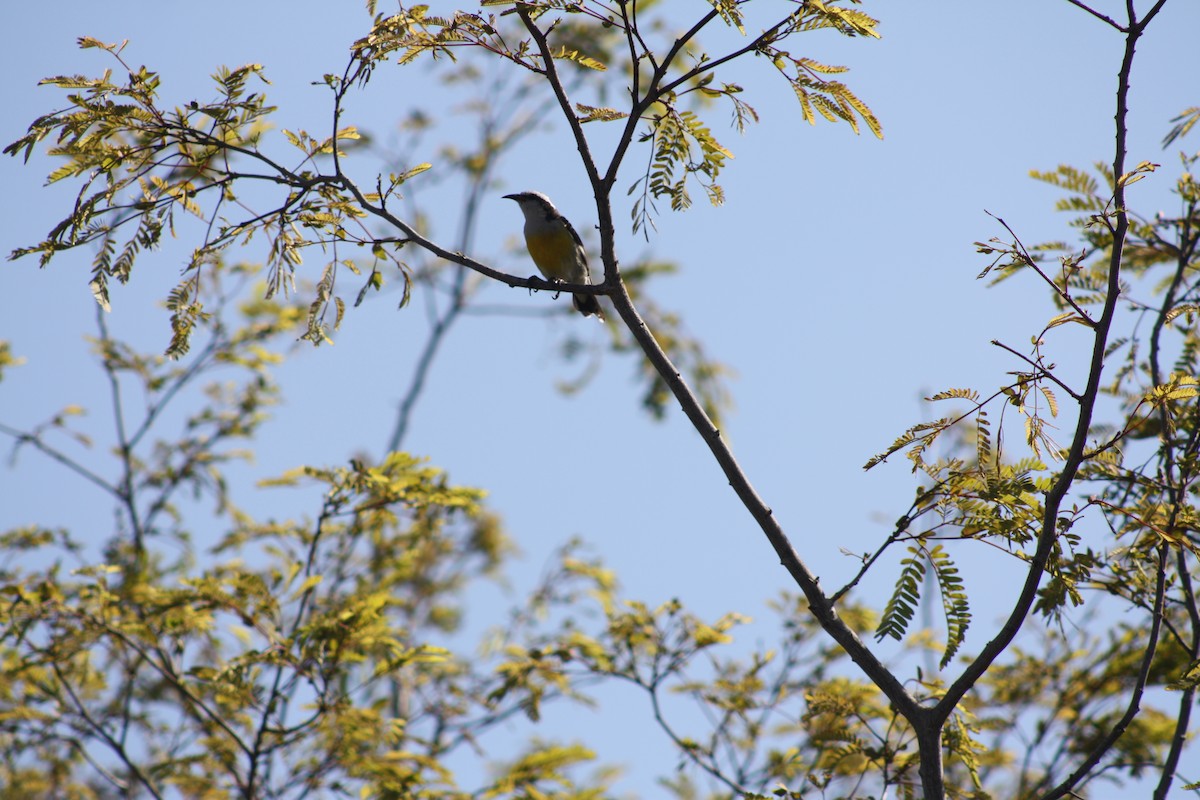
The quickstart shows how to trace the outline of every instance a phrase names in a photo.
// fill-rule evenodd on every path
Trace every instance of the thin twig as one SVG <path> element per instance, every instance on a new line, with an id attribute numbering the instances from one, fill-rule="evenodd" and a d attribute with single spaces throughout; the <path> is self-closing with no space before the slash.
<path id="1" fill-rule="evenodd" d="M 1082 399 L 1081 395 L 1074 391 L 1051 373 L 1043 366 L 1032 360 L 1023 354 L 997 340 L 991 340 L 991 344 L 1001 348 L 1015 355 L 1023 360 L 1031 366 L 1038 370 L 1040 376 L 1048 378 L 1066 392 L 1074 399 L 1078 402 Z"/>
<path id="2" fill-rule="evenodd" d="M 1085 458 L 1093 415 L 1100 391 L 1100 384 L 1109 336 L 1120 295 L 1120 281 L 1125 239 L 1129 225 L 1125 210 L 1124 185 L 1118 181 L 1114 195 L 1116 222 L 1110 254 L 1106 295 L 1101 314 L 1094 327 L 1094 338 L 1086 388 L 1082 394 L 1075 433 L 1062 469 L 1045 499 L 1042 526 L 1023 586 L 1006 620 L 996 635 L 958 677 L 949 685 L 933 711 L 932 721 L 940 724 L 946 720 L 965 695 L 1008 647 L 1026 620 L 1034 603 L 1041 580 L 1058 539 L 1059 510 Z M 1125 174 L 1128 98 L 1135 45 L 1145 26 L 1141 24 L 1131 27 L 1126 37 L 1125 50 L 1118 78 L 1113 174 L 1119 176 Z M 927 794 L 935 787 L 939 797 L 942 790 L 938 787 L 925 786 Z M 1147 16 L 1146 23 L 1156 13 L 1162 2 Z"/>
<path id="3" fill-rule="evenodd" d="M 155 798 L 162 800 L 163 796 L 153 782 L 131 757 L 126 749 L 107 732 L 102 722 L 95 719 L 73 689 L 67 677 L 62 671 L 59 661 L 52 657 L 46 660 L 61 687 L 65 690 L 76 712 L 88 726 L 114 753 L 133 777 Z M 127 784 L 120 787 L 123 791 L 128 792 L 133 788 Z"/>
<path id="4" fill-rule="evenodd" d="M 1065 287 L 1060 287 L 1056 282 L 1043 272 L 1014 231 L 1003 218 L 985 211 L 990 216 L 997 220 L 1013 238 L 1015 244 L 1020 249 L 1021 255 L 1026 264 L 1038 274 L 1054 292 L 1076 312 L 1089 327 L 1094 327 L 1095 323 L 1083 308 L 1078 305 Z"/>
<path id="5" fill-rule="evenodd" d="M 1124 713 L 1105 736 L 1092 749 L 1077 769 L 1054 789 L 1042 796 L 1042 800 L 1052 800 L 1069 795 L 1076 796 L 1073 790 L 1091 771 L 1108 752 L 1128 727 L 1140 710 L 1140 703 L 1148 680 L 1158 641 L 1165 595 L 1167 554 L 1170 548 L 1165 541 L 1158 546 L 1159 559 L 1156 575 L 1155 600 L 1148 642 L 1136 678 L 1130 700 Z"/>
<path id="6" fill-rule="evenodd" d="M 1129 29 L 1120 24 L 1110 17 L 1099 12 L 1093 9 L 1079 0 L 1066 0 L 1071 4 L 1083 10 L 1094 17 L 1108 24 L 1117 30 L 1123 33 L 1127 33 Z"/>
<path id="7" fill-rule="evenodd" d="M 108 482 L 102 477 L 88 469 L 70 457 L 42 441 L 39 434 L 25 432 L 0 423 L 0 432 L 12 437 L 16 442 L 14 450 L 22 444 L 29 444 L 42 453 L 57 462 L 84 478 L 115 498 L 121 498 L 118 488 Z"/>

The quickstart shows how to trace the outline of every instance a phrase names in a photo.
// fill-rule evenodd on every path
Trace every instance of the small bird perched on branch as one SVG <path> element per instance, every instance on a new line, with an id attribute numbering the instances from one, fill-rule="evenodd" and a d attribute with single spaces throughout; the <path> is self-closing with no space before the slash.
<path id="1" fill-rule="evenodd" d="M 545 195 L 538 192 L 528 191 L 503 196 L 517 202 L 525 217 L 524 233 L 528 251 L 538 269 L 547 280 L 579 284 L 591 284 L 590 274 L 584 249 L 579 235 Z M 586 294 L 573 294 L 574 307 L 585 316 L 595 315 L 598 319 L 604 320 L 597 296 Z"/>

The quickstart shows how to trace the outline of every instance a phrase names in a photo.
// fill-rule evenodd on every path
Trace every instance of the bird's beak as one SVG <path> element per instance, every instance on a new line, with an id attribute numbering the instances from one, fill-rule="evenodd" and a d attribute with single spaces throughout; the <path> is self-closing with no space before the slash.
<path id="1" fill-rule="evenodd" d="M 515 201 L 519 198 L 517 194 L 509 194 L 507 195 L 503 195 L 504 199 L 511 199 Z"/>

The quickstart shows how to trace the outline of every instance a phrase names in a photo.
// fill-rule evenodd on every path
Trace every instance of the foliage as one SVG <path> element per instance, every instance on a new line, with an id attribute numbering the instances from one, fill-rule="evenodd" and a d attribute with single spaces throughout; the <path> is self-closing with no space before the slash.
<path id="1" fill-rule="evenodd" d="M 50 444 L 49 432 L 66 424 L 60 421 L 21 440 L 93 477 L 122 510 L 101 564 L 88 564 L 89 549 L 67 532 L 28 528 L 6 532 L 2 542 L 9 564 L 44 564 L 41 568 L 10 566 L 3 570 L 3 698 L 0 735 L 4 742 L 0 785 L 35 796 L 202 796 L 299 797 L 328 790 L 339 796 L 360 785 L 381 796 L 457 796 L 458 791 L 443 760 L 510 716 L 532 708 L 543 691 L 530 680 L 510 689 L 504 701 L 487 696 L 501 674 L 433 642 L 459 627 L 464 586 L 496 571 L 512 549 L 497 519 L 483 508 L 479 491 L 452 485 L 440 471 L 405 453 L 394 452 L 376 465 L 357 460 L 344 468 L 301 468 L 262 484 L 263 490 L 314 485 L 319 513 L 310 519 L 255 519 L 231 502 L 224 472 L 239 440 L 255 435 L 265 400 L 274 394 L 271 370 L 280 360 L 269 348 L 302 325 L 303 308 L 260 301 L 247 305 L 236 327 L 215 315 L 201 323 L 208 340 L 187 366 L 141 354 L 106 336 L 98 340 L 97 357 L 113 380 L 152 399 L 108 468 L 85 466 Z M 501 797 L 552 779 L 545 764 L 556 763 L 555 784 L 569 787 L 568 766 L 583 756 L 572 748 L 545 741 L 496 775 L 488 790 Z M 226 533 L 197 560 L 178 502 L 190 492 L 211 499 Z M 210 403 L 184 423 L 182 438 L 167 439 L 162 418 L 192 384 L 211 372 L 226 378 L 210 386 Z M 530 760 L 549 759 L 529 777 Z M 230 388 L 228 372 L 241 375 Z"/>
<path id="2" fill-rule="evenodd" d="M 977 244 L 992 282 L 1032 279 L 1047 290 L 1055 309 L 1024 351 L 997 341 L 1019 364 L 992 392 L 954 386 L 927 399 L 966 407 L 910 427 L 865 466 L 873 469 L 903 451 L 919 481 L 912 504 L 844 588 L 827 594 L 742 470 L 718 427 L 726 374 L 680 318 L 650 298 L 647 279 L 674 266 L 617 259 L 611 199 L 627 154 L 642 145 L 647 165 L 631 186 L 633 229 L 648 234 L 659 199 L 683 211 L 696 184 L 715 205 L 727 199 L 718 181 L 734 154 L 710 130 L 713 105 L 729 107 L 738 128 L 759 119 L 741 86 L 719 80 L 731 60 L 764 56 L 795 93 L 802 118 L 882 128 L 834 67 L 783 49 L 814 30 L 875 38 L 877 21 L 850 5 L 809 0 L 747 37 L 743 3 L 717 0 L 681 33 L 667 34 L 653 3 L 484 3 L 506 11 L 434 15 L 423 5 L 377 16 L 340 74 L 326 74 L 334 124 L 322 135 L 284 128 L 271 136 L 263 66 L 217 70 L 213 100 L 165 103 L 157 73 L 124 61 L 125 45 L 79 40 L 116 60 L 125 76 L 55 76 L 45 83 L 67 92 L 69 106 L 39 118 L 5 152 L 28 159 L 42 143 L 61 163 L 48 178 L 78 187 L 74 207 L 41 241 L 12 252 L 48 263 L 67 250 L 94 247 L 89 288 L 105 313 L 112 279 L 124 283 L 168 235 L 199 241 L 166 301 L 172 328 L 164 359 L 111 336 L 101 313 L 94 353 L 111 387 L 112 460 L 78 458 L 55 442 L 92 443 L 73 404 L 26 431 L 3 426 L 18 456 L 35 449 L 100 490 L 117 514 L 97 553 L 78 532 L 28 526 L 3 533 L 0 578 L 0 785 L 8 796 L 119 797 L 607 797 L 615 776 L 585 743 L 542 738 L 538 726 L 550 704 L 593 703 L 600 684 L 633 686 L 680 760 L 664 788 L 682 798 L 747 796 L 1056 797 L 1088 793 L 1098 781 L 1156 780 L 1160 798 L 1172 788 L 1187 743 L 1200 654 L 1200 607 L 1197 603 L 1200 321 L 1198 155 L 1181 155 L 1178 215 L 1138 215 L 1135 185 L 1159 169 L 1148 161 L 1127 169 L 1124 134 L 1134 47 L 1164 2 L 1121 23 L 1071 0 L 1124 38 L 1113 159 L 1090 172 L 1065 165 L 1032 176 L 1058 190 L 1080 242 L 1026 245 L 1002 218 L 1003 236 Z M 659 417 L 676 399 L 799 589 L 773 603 L 771 645 L 731 647 L 748 617 L 734 612 L 707 621 L 673 600 L 656 604 L 620 596 L 614 576 L 572 544 L 480 649 L 462 641 L 464 593 L 501 573 L 513 546 L 482 495 L 399 447 L 442 340 L 464 312 L 484 312 L 479 275 L 510 286 L 558 291 L 564 286 L 512 276 L 472 257 L 474 214 L 507 149 L 556 108 L 575 143 L 595 198 L 602 285 L 565 288 L 604 295 L 612 306 L 605 348 L 636 354 L 643 406 Z M 431 326 L 385 456 L 295 468 L 258 486 L 309 498 L 310 516 L 257 519 L 229 487 L 279 392 L 273 380 L 285 340 L 328 341 L 347 311 L 338 278 L 366 274 L 354 301 L 395 284 L 403 308 L 418 288 L 434 296 Z M 417 199 L 439 172 L 413 152 L 389 156 L 389 170 L 361 187 L 347 166 L 376 147 L 346 116 L 346 98 L 369 91 L 384 67 L 434 63 L 451 84 L 499 71 L 470 110 L 477 140 L 440 158 L 468 186 L 460 240 L 439 244 Z M 973 652 L 971 593 L 960 553 L 983 547 L 1017 578 L 1000 629 Z M 891 597 L 878 617 L 848 595 L 902 545 Z M 1051 359 L 1066 329 L 1083 330 L 1092 345 L 1083 368 L 1070 374 Z M 905 643 L 901 663 L 887 663 L 862 641 L 865 633 Z M 596 162 L 584 125 L 616 137 L 609 163 Z M 296 274 L 314 251 L 323 263 L 301 302 Z M 919 610 L 938 597 L 942 624 L 913 629 Z M 1188 135 L 1198 114 L 1190 108 L 1174 120 L 1167 143 Z M 711 56 L 700 35 L 740 40 Z M 416 114 L 406 122 L 415 142 L 432 123 Z M 226 258 L 259 248 L 262 269 Z M 520 726 L 507 753 L 495 732 Z M 488 770 L 462 766 L 478 752 L 490 757 Z M 220 535 L 192 541 L 197 519 Z M 0 342 L 0 369 L 21 362 Z M 566 338 L 568 358 L 588 346 Z"/>
<path id="3" fill-rule="evenodd" d="M 173 335 L 166 353 L 176 358 L 187 351 L 191 330 L 204 309 L 195 297 L 205 265 L 232 245 L 244 246 L 260 235 L 266 239 L 269 295 L 292 287 L 305 250 L 315 247 L 328 254 L 311 307 L 305 337 L 317 345 L 341 324 L 345 305 L 335 290 L 339 271 L 359 272 L 355 259 L 338 256 L 341 251 L 368 249 L 372 256 L 368 285 L 376 289 L 385 280 L 379 265 L 390 266 L 408 294 L 412 271 L 400 255 L 405 245 L 417 245 L 449 261 L 498 277 L 503 275 L 432 243 L 388 208 L 402 199 L 401 188 L 430 168 L 428 163 L 411 164 L 378 179 L 373 191 L 361 189 L 342 169 L 349 147 L 362 136 L 356 127 L 340 125 L 327 138 L 282 128 L 282 134 L 296 154 L 276 153 L 267 136 L 267 117 L 276 110 L 253 84 L 266 82 L 261 64 L 214 73 L 218 96 L 209 102 L 191 101 L 170 111 L 161 109 L 159 76 L 144 67 L 134 70 L 122 58 L 125 43 L 111 45 L 85 36 L 79 46 L 106 50 L 127 73 L 128 81 L 114 82 L 111 70 L 99 78 L 56 76 L 43 82 L 69 91 L 70 108 L 41 117 L 4 152 L 29 158 L 37 144 L 52 137 L 50 153 L 68 160 L 48 180 L 81 179 L 76 208 L 38 244 L 14 250 L 12 258 L 38 253 L 43 267 L 60 252 L 95 242 L 99 247 L 91 284 L 98 303 L 108 307 L 108 280 L 128 281 L 139 253 L 157 247 L 164 228 L 174 233 L 178 211 L 204 222 L 204 234 L 170 299 Z M 648 61 L 654 70 L 630 114 L 586 106 L 586 120 L 626 120 L 628 138 L 641 120 L 646 122 L 658 172 L 646 189 L 651 197 L 670 197 L 674 208 L 686 207 L 688 175 L 714 180 L 730 152 L 718 144 L 693 111 L 678 108 L 678 97 L 696 91 L 701 98 L 728 97 L 743 120 L 754 115 L 733 86 L 710 88 L 716 67 L 745 54 L 763 54 L 780 64 L 791 58 L 775 45 L 800 31 L 834 29 L 848 36 L 874 35 L 874 20 L 857 11 L 820 3 L 804 4 L 750 44 L 720 58 L 705 57 L 686 70 L 675 63 L 694 45 L 693 37 L 716 18 L 740 27 L 737 5 L 718 5 L 660 58 L 644 42 L 632 7 L 622 6 L 620 19 L 597 3 L 566 7 L 566 16 L 583 15 L 603 27 L 590 35 L 607 57 L 606 40 L 616 32 L 628 39 L 636 93 L 641 93 L 641 62 Z M 341 76 L 325 75 L 339 121 L 344 99 L 356 86 L 365 87 L 381 64 L 394 57 L 401 66 L 423 57 L 449 56 L 462 47 L 482 50 L 536 74 L 550 75 L 554 58 L 602 72 L 603 62 L 564 45 L 555 50 L 546 42 L 559 23 L 510 47 L 498 17 L 459 12 L 450 17 L 431 15 L 424 5 L 376 19 L 371 33 L 354 44 L 352 59 Z M 855 124 L 855 115 L 864 117 L 878 135 L 880 129 L 867 108 L 842 85 L 814 84 L 810 76 L 787 79 L 821 101 L 822 114 Z M 263 210 L 251 210 L 242 192 L 265 184 L 283 193 Z M 552 6 L 517 5 L 529 30 Z M 390 236 L 373 235 L 365 225 L 371 217 L 398 230 Z M 805 76 L 823 71 L 820 64 L 796 61 Z M 711 181 L 705 188 L 716 203 L 724 193 Z M 134 228 L 117 253 L 119 229 Z M 694 161 L 689 139 L 701 149 L 700 161 Z M 504 277 L 509 285 L 542 286 Z M 565 25 L 564 38 L 579 38 Z M 634 218 L 647 219 L 645 204 Z M 619 156 L 608 171 L 615 176 Z"/>
<path id="4" fill-rule="evenodd" d="M 1184 154 L 1175 192 L 1180 200 L 1179 216 L 1140 217 L 1117 194 L 1155 167 L 1144 163 L 1117 178 L 1101 164 L 1099 179 L 1069 165 L 1032 175 L 1067 193 L 1056 209 L 1076 215 L 1070 222 L 1084 241 L 1080 250 L 1058 241 L 1027 248 L 1017 239 L 978 244 L 994 261 L 979 277 L 999 269 L 998 281 L 1030 272 L 1049 287 L 1056 306 L 1067 311 L 1050 319 L 1027 355 L 1000 344 L 1025 362 L 1016 379 L 982 400 L 975 390 L 954 388 L 929 399 L 968 401 L 968 411 L 912 427 L 866 466 L 871 468 L 901 450 L 933 484 L 920 487 L 913 508 L 888 543 L 912 542 L 876 635 L 898 637 L 910 630 L 928 565 L 942 590 L 950 656 L 969 619 L 953 601 L 962 587 L 938 540 L 963 543 L 986 542 L 1026 563 L 1035 562 L 1046 505 L 1063 473 L 1042 462 L 1045 453 L 1067 464 L 1077 451 L 1079 482 L 1095 487 L 1057 515 L 1044 562 L 1048 580 L 1038 589 L 1033 611 L 1062 623 L 1074 607 L 1086 607 L 1087 619 L 1120 612 L 1124 621 L 1104 638 L 1086 633 L 1103 626 L 1073 623 L 1078 635 L 1046 628 L 1040 651 L 1011 650 L 1012 660 L 992 668 L 983 679 L 981 697 L 969 704 L 992 731 L 1012 724 L 993 704 L 1009 705 L 1035 733 L 1015 784 L 1017 796 L 1050 796 L 1083 779 L 1145 776 L 1148 764 L 1177 764 L 1188 730 L 1186 708 L 1194 702 L 1194 683 L 1181 679 L 1195 665 L 1200 633 L 1193 586 L 1200 549 L 1194 526 L 1197 349 L 1194 305 L 1200 195 L 1191 176 L 1197 156 Z M 1049 360 L 1050 332 L 1067 320 L 1094 329 L 1116 318 L 1112 311 L 1087 311 L 1088 306 L 1111 305 L 1117 268 L 1123 277 L 1118 289 L 1131 307 L 1127 336 L 1115 333 L 1100 352 L 1112 366 L 1109 380 L 1088 390 L 1068 385 Z M 1070 449 L 1052 442 L 1045 433 L 1059 409 L 1054 389 L 1083 404 L 1091 391 L 1114 399 L 1119 422 L 1088 425 L 1086 445 Z M 1007 461 L 991 428 L 986 407 L 997 403 L 1022 415 L 1029 456 Z M 969 418 L 976 422 L 974 448 L 952 447 L 953 455 L 930 460 L 931 444 Z M 1153 685 L 1182 690 L 1175 713 L 1142 705 L 1144 692 Z M 1058 253 L 1059 271 L 1045 269 L 1044 260 Z M 1170 784 L 1169 770 L 1159 773 L 1160 786 Z M 1082 524 L 1099 513 L 1105 525 Z"/>

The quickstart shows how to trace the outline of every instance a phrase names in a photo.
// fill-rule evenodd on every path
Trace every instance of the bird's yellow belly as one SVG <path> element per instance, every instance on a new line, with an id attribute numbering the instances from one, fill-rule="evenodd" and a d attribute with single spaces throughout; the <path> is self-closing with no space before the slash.
<path id="1" fill-rule="evenodd" d="M 534 263 L 547 279 L 568 282 L 579 282 L 582 276 L 573 274 L 577 271 L 574 240 L 566 230 L 526 235 L 527 248 Z"/>

